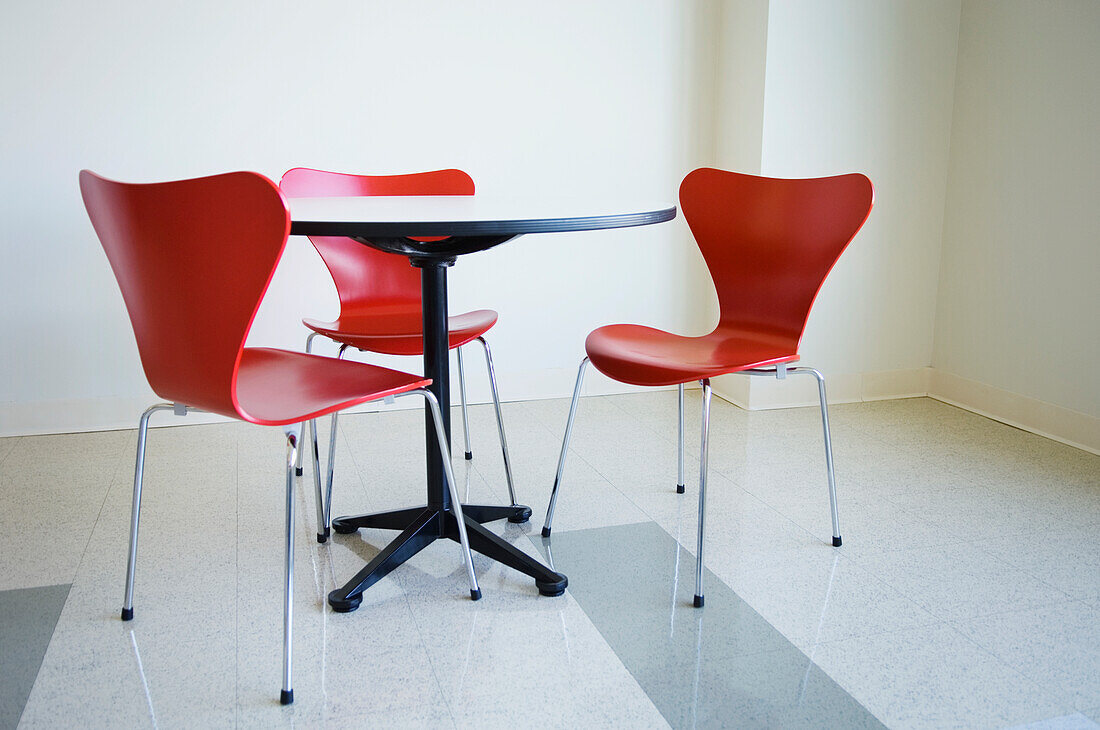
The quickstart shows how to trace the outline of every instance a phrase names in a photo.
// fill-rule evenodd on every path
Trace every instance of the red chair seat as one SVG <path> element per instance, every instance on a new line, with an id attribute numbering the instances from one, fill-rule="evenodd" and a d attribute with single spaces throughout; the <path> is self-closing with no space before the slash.
<path id="1" fill-rule="evenodd" d="M 246 348 L 242 351 L 235 388 L 235 394 L 240 414 L 255 423 L 274 426 L 296 423 L 329 414 L 352 406 L 428 386 L 432 381 L 423 377 L 376 366 L 366 366 L 360 363 L 271 348 Z"/>
<path id="2" fill-rule="evenodd" d="M 593 366 L 605 375 L 621 382 L 643 386 L 663 386 L 684 383 L 742 370 L 798 360 L 798 354 L 792 351 L 790 338 L 777 336 L 721 325 L 709 334 L 698 337 L 682 336 L 646 326 L 627 324 L 616 324 L 598 328 L 589 334 L 585 344 L 587 354 Z"/>
<path id="3" fill-rule="evenodd" d="M 339 342 L 365 351 L 395 355 L 423 355 L 422 313 L 419 307 L 395 310 L 373 305 L 370 310 L 362 313 L 343 313 L 335 322 L 323 322 L 312 319 L 304 319 L 303 323 L 311 330 Z M 482 309 L 448 317 L 449 349 L 454 349 L 483 335 L 497 322 L 498 314 L 494 310 Z"/>

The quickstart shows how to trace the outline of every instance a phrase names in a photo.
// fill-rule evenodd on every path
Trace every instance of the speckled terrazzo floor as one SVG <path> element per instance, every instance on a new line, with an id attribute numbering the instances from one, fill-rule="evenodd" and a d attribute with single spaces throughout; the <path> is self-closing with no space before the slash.
<path id="1" fill-rule="evenodd" d="M 745 679 L 736 701 L 710 713 L 705 694 L 651 679 L 678 621 L 697 620 L 667 555 L 693 576 L 697 483 L 675 495 L 676 395 L 673 391 L 583 399 L 549 547 L 572 582 L 565 597 L 541 598 L 529 578 L 477 558 L 484 600 L 469 602 L 460 555 L 452 543 L 433 545 L 366 592 L 355 614 L 333 614 L 323 597 L 384 546 L 390 534 L 371 530 L 316 544 L 310 467 L 297 488 L 295 705 L 280 707 L 283 437 L 278 430 L 231 424 L 155 429 L 150 435 L 134 622 L 120 622 L 135 431 L 0 439 L 0 592 L 71 584 L 31 685 L 17 723 L 21 727 L 507 727 L 828 726 L 823 686 L 867 722 L 899 728 L 996 727 L 1096 728 L 1100 716 L 1100 458 L 926 398 L 832 406 L 843 547 L 832 548 L 817 409 L 746 412 L 716 399 L 713 411 L 706 560 L 710 580 L 738 611 L 708 601 L 698 654 L 669 656 L 670 675 L 692 656 Z M 338 435 L 336 515 L 411 505 L 423 500 L 422 414 L 397 411 L 344 417 Z M 569 403 L 565 400 L 504 404 L 519 497 L 536 512 L 530 524 L 493 523 L 493 529 L 533 555 L 547 548 L 539 534 Z M 502 502 L 507 498 L 491 406 L 471 407 L 475 460 L 454 463 L 472 502 Z M 729 646 L 766 640 L 788 648 L 781 661 L 753 663 Z M 645 583 L 624 603 L 622 574 L 605 569 L 610 553 L 591 546 L 615 539 L 615 567 Z M 697 467 L 698 428 L 688 428 L 688 472 Z M 773 714 L 751 714 L 750 701 L 772 702 Z M 699 393 L 688 392 L 689 419 L 698 415 Z M 3 701 L 15 683 L 3 678 Z"/>

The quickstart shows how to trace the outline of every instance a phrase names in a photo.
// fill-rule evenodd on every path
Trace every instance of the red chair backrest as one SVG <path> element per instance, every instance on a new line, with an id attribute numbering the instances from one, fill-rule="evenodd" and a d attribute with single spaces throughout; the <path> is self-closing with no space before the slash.
<path id="1" fill-rule="evenodd" d="M 146 377 L 154 392 L 167 400 L 234 417 L 241 417 L 235 398 L 235 380 L 241 351 L 259 304 L 267 288 L 289 235 L 290 219 L 285 199 L 272 181 L 254 172 L 237 172 L 189 180 L 149 184 L 131 184 L 112 181 L 85 170 L 80 173 L 80 187 L 85 206 L 115 274 L 131 320 Z"/>
<path id="2" fill-rule="evenodd" d="M 324 261 L 335 283 L 343 313 L 357 309 L 393 306 L 419 306 L 421 295 L 419 270 L 411 267 L 406 257 L 379 251 L 344 237 L 309 237 Z M 306 168 L 295 168 L 284 173 L 279 186 L 288 197 L 443 195 L 473 195 L 475 191 L 473 179 L 462 170 L 450 169 L 399 175 L 358 175 L 330 172 Z"/>
<path id="3" fill-rule="evenodd" d="M 871 181 L 861 173 L 810 179 L 776 179 L 701 167 L 687 175 L 680 186 L 681 209 L 705 259 L 717 291 L 720 308 L 720 325 L 750 331 L 789 345 L 795 353 L 816 295 L 831 269 L 869 215 L 874 196 Z"/>

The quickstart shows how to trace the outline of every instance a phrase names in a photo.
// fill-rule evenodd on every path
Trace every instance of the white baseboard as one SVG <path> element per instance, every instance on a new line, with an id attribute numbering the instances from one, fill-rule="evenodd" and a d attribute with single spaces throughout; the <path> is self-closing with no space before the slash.
<path id="1" fill-rule="evenodd" d="M 845 403 L 927 396 L 996 420 L 1093 453 L 1100 454 L 1100 418 L 977 382 L 934 368 L 929 367 L 907 370 L 849 374 L 827 374 L 827 394 L 829 403 Z M 715 394 L 747 410 L 761 410 L 817 405 L 816 380 L 805 376 L 789 376 L 786 381 L 745 375 L 726 375 L 713 380 Z"/>
<path id="2" fill-rule="evenodd" d="M 144 396 L 0 403 L 0 437 L 88 432 L 137 428 L 139 418 L 145 409 L 161 400 L 151 392 Z M 539 400 L 572 396 L 577 370 L 569 368 L 518 372 L 498 372 L 498 387 L 502 401 Z M 491 394 L 482 359 L 469 356 L 466 360 L 468 399 L 469 404 L 491 403 Z M 586 370 L 583 395 L 605 395 L 654 390 L 618 383 L 588 366 Z M 185 418 L 174 418 L 168 415 L 153 418 L 149 424 L 153 427 L 203 424 L 229 421 L 225 417 L 204 413 L 191 413 Z M 370 402 L 349 412 L 371 412 L 422 407 L 418 399 L 404 398 L 391 405 Z M 456 367 L 452 367 L 451 405 L 459 405 L 459 382 Z"/>
<path id="3" fill-rule="evenodd" d="M 762 410 L 817 405 L 819 401 L 816 379 L 805 375 L 789 375 L 785 381 L 764 377 L 732 374 L 714 378 L 714 393 L 747 410 Z M 828 403 L 848 403 L 924 396 L 928 394 L 929 367 L 907 370 L 846 374 L 827 374 L 826 384 Z"/>
<path id="4" fill-rule="evenodd" d="M 934 368 L 920 368 L 908 370 L 850 374 L 829 374 L 826 383 L 829 403 L 844 403 L 928 396 L 1002 422 L 1100 455 L 1100 418 L 996 388 Z M 31 402 L 0 402 L 0 437 L 126 429 L 136 428 L 141 413 L 158 399 L 150 396 Z M 805 376 L 789 376 L 787 380 L 726 374 L 713 380 L 715 394 L 748 411 L 817 405 L 816 380 Z M 575 384 L 576 368 L 498 373 L 501 398 L 505 401 L 534 400 L 569 397 Z M 589 366 L 585 378 L 584 395 L 604 395 L 652 390 L 614 382 Z M 471 357 L 467 367 L 469 403 L 489 403 L 491 398 L 483 366 L 474 365 Z M 160 426 L 221 422 L 229 420 L 217 415 L 194 413 L 183 419 L 167 418 L 155 419 L 151 425 Z M 367 404 L 352 411 L 367 412 L 420 407 L 414 399 L 401 399 L 395 405 Z M 452 403 L 459 403 L 457 369 L 452 369 Z"/>
<path id="5" fill-rule="evenodd" d="M 1000 389 L 941 370 L 932 369 L 928 396 L 999 421 L 1096 454 L 1100 454 L 1100 418 L 1081 412 Z"/>
<path id="6" fill-rule="evenodd" d="M 0 437 L 72 433 L 129 429 L 136 429 L 141 415 L 149 406 L 163 401 L 151 393 L 147 396 L 43 401 L 39 402 L 0 402 Z M 193 424 L 224 422 L 230 420 L 218 415 L 203 413 L 191 413 L 185 419 L 175 418 L 169 413 L 151 418 L 150 425 L 154 427 Z"/>

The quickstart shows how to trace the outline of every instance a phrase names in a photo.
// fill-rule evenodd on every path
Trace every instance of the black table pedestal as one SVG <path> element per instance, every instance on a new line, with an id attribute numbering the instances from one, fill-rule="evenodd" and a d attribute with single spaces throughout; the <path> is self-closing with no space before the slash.
<path id="1" fill-rule="evenodd" d="M 329 593 L 328 600 L 334 611 L 352 612 L 360 605 L 362 592 L 437 539 L 446 538 L 459 542 L 457 524 L 451 504 L 431 410 L 426 403 L 425 408 L 425 435 L 427 467 L 427 504 L 419 507 L 333 519 L 332 526 L 337 533 L 349 534 L 363 527 L 401 530 L 400 534 L 344 586 Z M 450 416 L 446 270 L 455 260 L 444 251 L 436 255 L 413 254 L 395 247 L 409 241 L 356 239 L 381 250 L 409 255 L 411 264 L 421 269 L 424 345 L 424 374 L 433 381 L 429 388 L 438 399 L 445 432 L 450 440 Z M 541 595 L 556 596 L 563 594 L 568 582 L 566 576 L 550 569 L 485 528 L 481 524 L 505 518 L 515 523 L 527 522 L 531 509 L 522 505 L 501 506 L 463 505 L 464 520 L 471 549 L 533 577 Z M 466 241 L 470 250 L 480 250 L 498 239 L 471 238 Z M 463 239 L 454 236 L 448 243 L 459 246 Z"/>
<path id="2" fill-rule="evenodd" d="M 360 527 L 403 530 L 398 536 L 342 587 L 329 593 L 328 602 L 336 612 L 352 612 L 360 606 L 362 592 L 438 538 L 459 541 L 456 521 L 451 510 L 437 510 L 426 506 L 336 519 L 331 523 L 336 533 L 345 534 L 356 532 Z M 560 596 L 568 585 L 566 576 L 551 570 L 484 527 L 480 524 L 507 517 L 513 521 L 525 521 L 531 515 L 531 509 L 523 505 L 511 506 L 468 505 L 463 508 L 470 549 L 518 570 L 534 578 L 540 593 L 547 596 Z"/>

